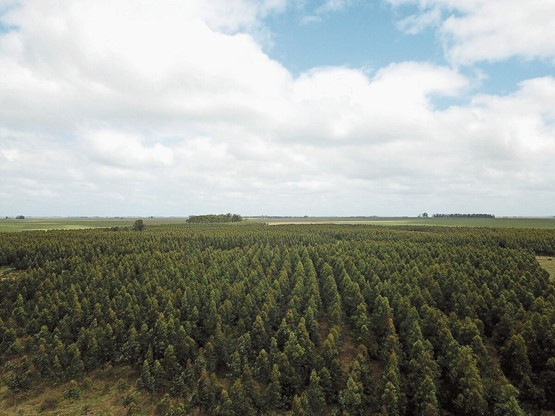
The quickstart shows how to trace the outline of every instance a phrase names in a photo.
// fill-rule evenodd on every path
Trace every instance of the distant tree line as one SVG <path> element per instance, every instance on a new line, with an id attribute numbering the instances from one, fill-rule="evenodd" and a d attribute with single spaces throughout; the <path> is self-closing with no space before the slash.
<path id="1" fill-rule="evenodd" d="M 478 213 L 466 214 L 455 213 L 447 214 L 436 214 L 432 214 L 434 218 L 495 218 L 495 215 L 491 214 L 482 214 Z"/>
<path id="2" fill-rule="evenodd" d="M 243 219 L 241 215 L 228 213 L 226 214 L 214 214 L 204 215 L 190 216 L 187 220 L 187 222 L 192 223 L 216 223 L 237 222 L 241 222 Z"/>

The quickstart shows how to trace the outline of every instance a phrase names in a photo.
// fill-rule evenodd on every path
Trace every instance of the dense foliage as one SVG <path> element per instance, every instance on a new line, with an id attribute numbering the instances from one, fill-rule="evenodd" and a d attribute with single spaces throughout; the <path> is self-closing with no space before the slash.
<path id="1" fill-rule="evenodd" d="M 0 281 L 0 357 L 8 364 L 12 391 L 29 388 L 31 379 L 41 377 L 56 383 L 83 378 L 86 373 L 105 364 L 134 366 L 138 371 L 137 385 L 146 392 L 178 398 L 167 409 L 174 414 L 248 415 L 291 412 L 296 415 L 342 414 L 347 415 L 522 415 L 555 408 L 555 285 L 533 256 L 537 253 L 555 255 L 554 230 L 466 229 L 431 227 L 383 227 L 348 225 L 244 225 L 190 224 L 179 226 L 148 226 L 143 232 L 96 230 L 10 233 L 0 236 L 0 265 L 21 271 Z"/>
<path id="2" fill-rule="evenodd" d="M 491 214 L 475 214 L 477 213 L 469 214 L 462 214 L 458 213 L 446 214 L 441 214 L 437 213 L 432 215 L 435 218 L 495 218 L 495 215 Z"/>
<path id="3" fill-rule="evenodd" d="M 243 219 L 241 215 L 228 213 L 226 214 L 212 214 L 204 215 L 190 216 L 187 220 L 188 223 L 216 223 L 237 222 L 241 222 Z"/>

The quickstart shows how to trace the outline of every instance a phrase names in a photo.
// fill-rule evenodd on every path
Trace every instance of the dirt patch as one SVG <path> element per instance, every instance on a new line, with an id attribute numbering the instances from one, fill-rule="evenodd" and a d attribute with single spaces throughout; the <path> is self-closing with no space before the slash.
<path id="1" fill-rule="evenodd" d="M 536 258 L 542 268 L 544 268 L 549 274 L 551 278 L 551 279 L 555 280 L 555 257 L 553 256 L 536 256 Z"/>
<path id="2" fill-rule="evenodd" d="M 22 273 L 22 272 L 17 270 L 14 268 L 7 266 L 1 266 L 0 269 L 0 280 L 4 280 L 15 279 L 18 275 Z"/>
<path id="3" fill-rule="evenodd" d="M 354 343 L 349 325 L 344 325 L 344 334 L 343 343 L 340 354 L 340 361 L 342 369 L 347 374 L 357 354 L 357 349 Z"/>
<path id="4" fill-rule="evenodd" d="M 43 380 L 33 380 L 32 388 L 14 398 L 7 386 L 0 384 L 0 414 L 8 416 L 28 416 L 40 414 L 52 416 L 65 415 L 72 416 L 91 415 L 124 416 L 127 412 L 125 401 L 126 397 L 134 396 L 139 409 L 136 415 L 152 415 L 159 397 L 149 395 L 136 389 L 135 383 L 138 376 L 137 372 L 129 367 L 113 367 L 108 366 L 104 369 L 95 370 L 84 379 L 78 382 L 81 397 L 74 399 L 67 398 L 63 395 L 69 387 L 69 383 L 55 385 Z M 5 372 L 0 371 L 0 375 L 6 377 Z"/>

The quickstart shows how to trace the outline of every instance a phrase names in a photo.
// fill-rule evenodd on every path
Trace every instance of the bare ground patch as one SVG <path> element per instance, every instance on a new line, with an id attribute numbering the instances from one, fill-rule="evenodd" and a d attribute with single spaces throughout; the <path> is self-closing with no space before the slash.
<path id="1" fill-rule="evenodd" d="M 28 416 L 40 414 L 53 416 L 63 415 L 72 416 L 91 415 L 124 416 L 128 411 L 126 400 L 133 400 L 137 406 L 137 415 L 153 415 L 156 404 L 160 397 L 149 395 L 136 389 L 135 382 L 138 376 L 137 372 L 128 367 L 113 367 L 108 366 L 104 369 L 95 370 L 83 380 L 78 382 L 81 397 L 74 399 L 65 398 L 64 393 L 69 388 L 69 383 L 53 384 L 42 380 L 35 382 L 30 390 L 14 397 L 5 385 L 0 384 L 0 414 L 8 416 L 13 415 L 21 415 Z"/>
<path id="2" fill-rule="evenodd" d="M 19 271 L 12 267 L 8 266 L 0 266 L 0 280 L 4 280 L 13 279 L 17 278 L 18 275 L 22 273 L 22 271 Z"/>
<path id="3" fill-rule="evenodd" d="M 536 258 L 542 268 L 544 268 L 549 274 L 551 278 L 551 279 L 555 280 L 555 256 L 536 256 Z"/>

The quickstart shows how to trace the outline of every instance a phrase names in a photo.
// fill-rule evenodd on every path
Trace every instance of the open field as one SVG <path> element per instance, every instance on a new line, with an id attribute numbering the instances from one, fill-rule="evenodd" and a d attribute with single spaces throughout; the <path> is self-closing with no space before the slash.
<path id="1" fill-rule="evenodd" d="M 550 275 L 553 280 L 555 280 L 555 257 L 551 256 L 538 256 L 536 257 L 541 267 L 545 269 Z"/>
<path id="2" fill-rule="evenodd" d="M 271 225 L 286 224 L 315 224 L 322 223 L 347 224 L 399 225 L 410 226 L 416 225 L 431 226 L 481 227 L 504 228 L 524 228 L 555 229 L 555 217 L 535 218 L 516 217 L 502 218 L 428 218 L 406 217 L 258 217 L 247 219 L 251 221 L 256 221 L 265 222 Z"/>
<path id="3" fill-rule="evenodd" d="M 155 412 L 156 403 L 161 397 L 151 396 L 137 390 L 135 386 L 136 372 L 128 367 L 115 367 L 107 366 L 107 368 L 96 370 L 77 384 L 81 397 L 74 399 L 65 397 L 64 393 L 71 387 L 69 382 L 57 385 L 42 381 L 32 390 L 18 395 L 14 401 L 14 396 L 5 385 L 0 387 L 0 415 L 34 415 L 38 414 L 47 415 L 103 415 L 108 416 L 132 414 L 140 415 L 149 415 Z M 132 405 L 136 413 L 131 413 L 129 409 Z"/>
<path id="4" fill-rule="evenodd" d="M 411 226 L 419 225 L 426 226 L 482 227 L 503 228 L 522 228 L 555 229 L 555 218 L 457 218 L 430 218 L 404 217 L 247 217 L 247 222 L 262 222 L 270 225 L 293 224 L 317 224 L 321 223 L 336 224 L 357 224 L 380 225 Z M 34 230 L 66 229 L 70 230 L 115 227 L 131 227 L 136 217 L 98 218 L 59 218 L 27 218 L 23 220 L 9 219 L 0 219 L 0 232 L 6 232 Z M 161 217 L 159 218 L 143 218 L 146 225 L 184 224 L 188 217 Z"/>
<path id="5" fill-rule="evenodd" d="M 131 227 L 136 218 L 131 217 L 125 218 L 27 218 L 22 220 L 10 219 L 0 219 L 0 232 L 7 232 L 33 230 L 70 229 L 85 229 L 115 227 Z M 187 218 L 144 218 L 145 224 L 176 224 L 185 222 Z"/>

